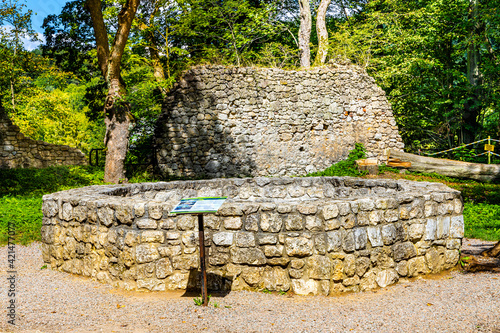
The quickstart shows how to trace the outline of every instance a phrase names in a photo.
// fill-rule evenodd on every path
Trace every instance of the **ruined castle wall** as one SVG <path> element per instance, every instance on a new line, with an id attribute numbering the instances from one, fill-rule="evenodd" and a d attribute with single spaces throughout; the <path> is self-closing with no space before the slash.
<path id="1" fill-rule="evenodd" d="M 20 131 L 18 126 L 14 125 L 1 108 L 0 110 L 0 168 L 43 168 L 51 166 L 68 165 L 86 165 L 87 161 L 86 157 L 80 150 L 64 145 L 56 145 L 41 141 L 34 140 L 24 136 Z"/>
<path id="2" fill-rule="evenodd" d="M 365 72 L 353 66 L 338 66 L 311 69 L 307 71 L 288 71 L 279 69 L 253 68 L 200 67 L 189 70 L 170 92 L 156 126 L 156 139 L 158 146 L 158 160 L 163 173 L 181 176 L 205 175 L 210 177 L 302 175 L 327 168 L 332 164 L 346 158 L 356 142 L 364 143 L 369 156 L 383 161 L 385 148 L 402 149 L 403 144 L 385 94 Z"/>

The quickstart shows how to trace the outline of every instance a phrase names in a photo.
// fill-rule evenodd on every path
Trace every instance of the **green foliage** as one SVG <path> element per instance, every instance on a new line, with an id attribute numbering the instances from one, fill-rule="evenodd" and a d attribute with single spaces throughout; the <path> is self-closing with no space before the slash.
<path id="1" fill-rule="evenodd" d="M 24 245 L 34 241 L 40 241 L 40 231 L 42 224 L 42 215 L 41 208 L 42 200 L 41 196 L 4 196 L 0 197 L 0 244 L 4 244 L 7 242 L 8 232 L 8 224 L 12 223 L 16 232 L 15 238 L 16 242 Z"/>
<path id="2" fill-rule="evenodd" d="M 0 196 L 36 196 L 68 189 L 93 185 L 101 185 L 104 174 L 103 169 L 86 166 L 61 166 L 59 167 L 51 167 L 43 169 L 36 169 L 32 168 L 22 169 L 0 169 Z"/>
<path id="3" fill-rule="evenodd" d="M 379 172 L 378 170 L 378 174 L 384 174 L 386 172 L 395 173 L 399 173 L 399 170 L 397 168 L 393 168 L 388 166 L 384 164 L 382 164 L 378 166 Z"/>
<path id="4" fill-rule="evenodd" d="M 198 296 L 200 297 L 195 297 L 193 300 L 195 305 L 198 306 L 202 306 L 203 304 L 203 299 L 201 295 Z M 211 294 L 207 295 L 207 300 L 209 306 L 210 304 Z M 218 303 L 215 303 L 217 306 L 214 305 L 214 307 L 219 307 Z"/>
<path id="5" fill-rule="evenodd" d="M 348 176 L 357 177 L 365 175 L 368 172 L 364 171 L 359 171 L 355 162 L 360 159 L 366 158 L 366 150 L 362 143 L 355 143 L 355 148 L 349 152 L 348 158 L 346 160 L 340 161 L 334 164 L 323 171 L 316 172 L 305 175 L 308 177 L 325 176 Z"/>
<path id="6" fill-rule="evenodd" d="M 472 238 L 477 238 L 492 241 L 500 241 L 500 205 L 496 204 L 477 203 L 467 202 L 464 205 L 465 237 Z"/>

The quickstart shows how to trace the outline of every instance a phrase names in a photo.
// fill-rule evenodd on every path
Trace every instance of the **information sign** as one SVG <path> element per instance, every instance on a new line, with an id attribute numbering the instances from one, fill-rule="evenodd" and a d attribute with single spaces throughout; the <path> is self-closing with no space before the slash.
<path id="1" fill-rule="evenodd" d="M 484 149 L 485 151 L 489 151 L 493 152 L 494 151 L 494 147 L 496 146 L 489 144 L 485 144 Z"/>
<path id="2" fill-rule="evenodd" d="M 189 214 L 212 213 L 216 213 L 217 211 L 225 201 L 228 197 L 201 197 L 197 198 L 190 198 L 182 199 L 175 207 L 170 213 L 177 214 Z"/>

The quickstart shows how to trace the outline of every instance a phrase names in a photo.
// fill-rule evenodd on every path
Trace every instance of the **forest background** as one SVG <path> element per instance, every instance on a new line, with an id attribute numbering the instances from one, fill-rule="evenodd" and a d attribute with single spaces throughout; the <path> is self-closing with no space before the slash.
<path id="1" fill-rule="evenodd" d="M 487 137 L 499 138 L 500 127 L 498 105 L 500 101 L 500 62 L 499 58 L 500 0 L 332 0 L 327 2 L 325 21 L 327 33 L 326 62 L 352 63 L 365 69 L 386 92 L 408 152 L 446 149 Z M 306 4 L 312 18 L 312 31 L 309 43 L 312 66 L 320 64 L 317 60 L 319 40 L 316 25 L 324 1 L 260 0 L 151 0 L 139 4 L 121 60 L 121 73 L 134 125 L 130 135 L 130 147 L 150 144 L 154 121 L 160 113 L 163 98 L 183 70 L 197 64 L 218 64 L 240 66 L 260 66 L 293 69 L 301 68 L 300 37 L 301 12 Z M 67 1 L 60 14 L 46 16 L 43 22 L 44 41 L 36 50 L 25 50 L 21 39 L 37 39 L 31 24 L 33 12 L 20 0 L 2 0 L 0 6 L 0 100 L 13 122 L 19 126 L 22 132 L 34 139 L 76 147 L 87 153 L 92 148 L 101 148 L 106 130 L 103 111 L 107 92 L 107 86 L 99 66 L 92 20 L 84 0 Z M 101 1 L 103 17 L 110 46 L 119 28 L 118 14 L 125 1 Z M 459 158 L 464 159 L 473 154 L 462 151 Z"/>

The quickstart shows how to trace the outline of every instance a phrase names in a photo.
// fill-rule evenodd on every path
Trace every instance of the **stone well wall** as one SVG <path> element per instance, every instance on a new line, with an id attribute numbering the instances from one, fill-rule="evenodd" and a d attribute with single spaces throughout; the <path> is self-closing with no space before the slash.
<path id="1" fill-rule="evenodd" d="M 180 176 L 194 176 L 202 174 L 211 177 L 256 176 L 295 176 L 325 169 L 334 163 L 346 158 L 356 141 L 364 144 L 370 157 L 385 161 L 385 148 L 402 149 L 403 144 L 385 94 L 365 72 L 353 66 L 334 66 L 301 71 L 286 71 L 282 69 L 205 67 L 190 69 L 170 92 L 156 126 L 156 138 L 160 168 L 164 173 Z"/>
<path id="2" fill-rule="evenodd" d="M 13 124 L 1 107 L 0 110 L 0 168 L 43 168 L 51 166 L 66 165 L 85 165 L 88 163 L 86 157 L 80 150 L 64 145 L 57 145 L 31 139 L 25 136 L 20 132 L 19 127 Z"/>
<path id="3" fill-rule="evenodd" d="M 392 284 L 401 278 L 439 272 L 457 265 L 464 229 L 460 193 L 442 184 L 391 180 L 363 180 L 346 177 L 322 177 L 318 178 L 260 178 L 96 186 L 70 190 L 44 196 L 43 205 L 42 249 L 44 261 L 54 269 L 86 276 L 127 289 L 165 290 L 182 289 L 199 286 L 199 258 L 196 216 L 188 215 L 173 216 L 169 212 L 181 198 L 203 196 L 229 196 L 228 200 L 215 215 L 205 215 L 209 288 L 220 290 L 262 289 L 292 291 L 298 294 L 331 294 L 339 292 L 365 290 Z"/>

